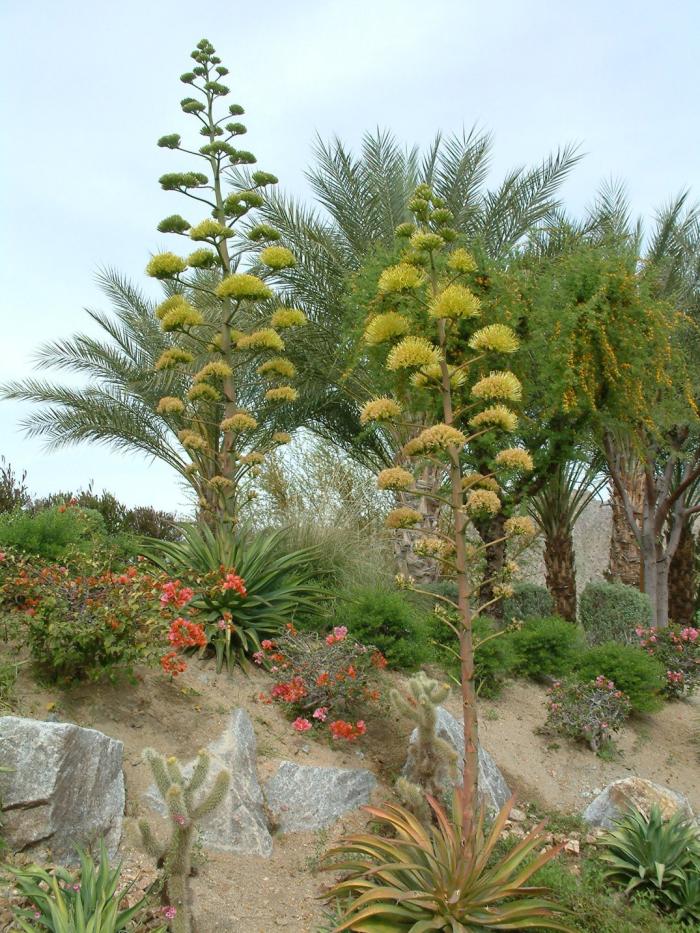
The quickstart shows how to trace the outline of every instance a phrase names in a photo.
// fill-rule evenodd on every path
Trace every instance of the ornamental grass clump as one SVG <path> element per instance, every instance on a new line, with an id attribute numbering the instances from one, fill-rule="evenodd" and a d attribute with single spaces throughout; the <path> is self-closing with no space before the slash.
<path id="1" fill-rule="evenodd" d="M 198 220 L 172 215 L 160 223 L 159 231 L 183 238 L 183 256 L 169 251 L 152 256 L 145 272 L 165 282 L 171 294 L 154 312 L 163 333 L 162 351 L 151 372 L 142 375 L 152 381 L 153 411 L 149 413 L 161 434 L 177 436 L 181 445 L 166 458 L 195 490 L 201 514 L 213 523 L 236 524 L 241 509 L 251 501 L 250 482 L 267 454 L 279 445 L 274 438 L 286 407 L 297 399 L 297 390 L 286 382 L 296 374 L 293 364 L 281 355 L 286 345 L 279 331 L 300 328 L 307 322 L 301 310 L 284 307 L 274 288 L 274 275 L 296 264 L 294 255 L 279 240 L 281 235 L 267 224 L 250 227 L 251 212 L 265 205 L 267 189 L 278 181 L 274 175 L 259 170 L 244 176 L 243 168 L 255 162 L 255 156 L 236 145 L 246 126 L 231 118 L 243 112 L 239 105 L 223 106 L 230 89 L 219 80 L 228 73 L 210 42 L 203 39 L 192 53 L 193 69 L 181 77 L 191 94 L 181 102 L 182 110 L 197 121 L 198 137 L 185 144 L 177 133 L 161 137 L 159 147 L 183 152 L 202 163 L 203 172 L 174 172 L 160 177 L 161 188 L 185 196 L 193 209 L 205 207 L 209 215 Z M 255 272 L 244 271 L 247 254 L 255 265 Z M 192 243 L 202 246 L 192 252 Z"/>
<path id="2" fill-rule="evenodd" d="M 419 476 L 432 470 L 440 479 L 433 485 L 422 483 L 419 496 L 446 515 L 429 535 L 444 540 L 446 548 L 433 551 L 441 573 L 455 581 L 457 596 L 434 595 L 446 611 L 441 618 L 458 643 L 463 731 L 463 790 L 457 795 L 451 817 L 430 797 L 426 797 L 438 826 L 428 829 L 401 807 L 369 811 L 398 834 L 400 845 L 378 835 L 363 835 L 332 850 L 350 876 L 331 888 L 331 896 L 351 899 L 337 930 L 464 930 L 480 928 L 521 929 L 525 926 L 567 929 L 555 917 L 556 910 L 525 887 L 532 868 L 522 869 L 521 861 L 543 842 L 537 831 L 520 844 L 516 855 L 495 868 L 486 864 L 510 809 L 505 806 L 484 844 L 477 792 L 478 760 L 474 619 L 512 590 L 499 569 L 479 582 L 473 575 L 489 549 L 528 530 L 512 523 L 501 535 L 477 545 L 466 539 L 470 522 L 501 514 L 501 497 L 492 489 L 463 487 L 467 454 L 479 439 L 481 478 L 501 484 L 501 474 L 526 473 L 533 465 L 524 451 L 516 455 L 503 436 L 512 431 L 523 392 L 519 379 L 511 371 L 493 368 L 503 364 L 499 357 L 517 352 L 518 335 L 504 323 L 489 320 L 474 290 L 475 263 L 449 225 L 452 213 L 427 184 L 421 184 L 408 205 L 416 218 L 411 230 L 401 229 L 410 242 L 398 262 L 379 272 L 364 320 L 399 309 L 410 325 L 409 332 L 377 344 L 375 332 L 364 333 L 366 353 L 384 362 L 386 396 L 366 403 L 359 418 L 371 430 L 390 432 L 403 443 L 401 467 Z M 412 504 L 402 501 L 387 515 L 387 527 L 400 530 L 403 539 L 425 541 L 428 534 L 414 494 Z M 397 580 L 405 589 L 432 596 L 405 573 Z M 493 323 L 503 323 L 499 330 L 475 339 L 478 349 L 468 347 L 478 330 Z M 498 415 L 474 427 L 473 418 L 498 405 Z M 543 863 L 555 854 L 553 849 L 532 863 Z M 508 446 L 512 453 L 498 458 L 499 452 Z"/>

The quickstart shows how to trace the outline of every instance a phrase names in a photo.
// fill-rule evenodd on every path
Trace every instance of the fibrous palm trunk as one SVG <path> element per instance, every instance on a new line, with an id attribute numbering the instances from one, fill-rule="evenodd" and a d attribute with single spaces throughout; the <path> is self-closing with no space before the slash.
<path id="1" fill-rule="evenodd" d="M 576 578 L 575 555 L 572 532 L 568 524 L 564 524 L 548 532 L 545 537 L 544 559 L 547 588 L 552 597 L 556 614 L 571 622 L 576 622 Z"/>
<path id="2" fill-rule="evenodd" d="M 438 529 L 440 513 L 440 502 L 434 498 L 444 479 L 444 470 L 432 464 L 425 467 L 416 481 L 416 492 L 401 492 L 398 497 L 400 505 L 412 508 L 419 512 L 423 517 L 419 525 L 414 526 L 413 533 L 406 531 L 397 533 L 394 540 L 394 551 L 399 573 L 414 580 L 417 585 L 433 584 L 440 578 L 440 567 L 437 561 L 429 557 L 422 557 L 414 552 L 413 547 L 416 542 L 416 531 L 420 532 L 426 537 L 433 536 Z"/>
<path id="3" fill-rule="evenodd" d="M 502 578 L 507 556 L 504 527 L 506 516 L 501 512 L 486 520 L 475 519 L 473 522 L 485 547 L 483 578 L 484 582 L 479 589 L 479 606 L 487 606 L 487 614 L 496 619 L 501 619 L 503 615 L 503 604 L 501 599 L 497 598 L 494 587 Z"/>
<path id="4" fill-rule="evenodd" d="M 685 626 L 693 624 L 697 591 L 696 558 L 696 540 L 692 530 L 690 521 L 686 520 L 683 525 L 677 549 L 671 561 L 669 572 L 669 616 L 672 622 Z"/>
<path id="5" fill-rule="evenodd" d="M 643 562 L 635 534 L 626 515 L 621 496 L 613 483 L 611 496 L 612 522 L 608 575 L 612 579 L 643 590 L 644 583 Z M 638 463 L 630 463 L 628 469 L 621 475 L 636 518 L 641 527 L 645 493 L 644 480 L 644 471 Z"/>

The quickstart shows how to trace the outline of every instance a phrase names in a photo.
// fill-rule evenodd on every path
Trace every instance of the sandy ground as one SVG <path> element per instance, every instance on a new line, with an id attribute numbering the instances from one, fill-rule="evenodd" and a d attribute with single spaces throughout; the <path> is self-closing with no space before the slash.
<path id="1" fill-rule="evenodd" d="M 261 703 L 257 696 L 271 685 L 263 672 L 216 676 L 210 664 L 196 664 L 174 683 L 167 680 L 157 671 L 143 668 L 135 685 L 87 686 L 61 692 L 36 686 L 24 667 L 18 687 L 18 714 L 42 719 L 54 717 L 100 730 L 124 742 L 128 818 L 141 813 L 140 796 L 151 778 L 140 754 L 148 745 L 186 760 L 223 732 L 230 709 L 243 705 L 251 715 L 257 735 L 260 779 L 265 780 L 284 759 L 313 764 L 374 768 L 380 779 L 379 800 L 386 794 L 403 762 L 410 725 L 388 709 L 378 710 L 368 720 L 368 734 L 363 745 L 331 748 L 329 743 L 294 734 L 278 707 Z M 620 754 L 614 761 L 602 761 L 586 749 L 537 734 L 544 719 L 544 689 L 534 685 L 518 681 L 508 685 L 500 698 L 480 704 L 481 738 L 517 794 L 520 806 L 533 802 L 546 809 L 580 812 L 595 792 L 614 779 L 635 773 L 686 793 L 696 811 L 700 811 L 700 768 L 696 736 L 700 723 L 700 706 L 697 701 L 668 704 L 656 715 L 633 719 L 618 739 Z M 280 928 L 299 933 L 314 933 L 321 928 L 323 913 L 320 897 L 326 878 L 315 871 L 320 855 L 332 840 L 363 825 L 364 815 L 356 812 L 328 831 L 278 837 L 270 860 L 209 852 L 193 885 L 197 903 L 197 933 L 263 933 Z M 152 876 L 146 859 L 140 854 L 132 825 L 128 824 L 122 846 L 128 872 L 143 875 L 144 885 Z M 460 710 L 456 694 L 446 704 L 455 714 Z"/>

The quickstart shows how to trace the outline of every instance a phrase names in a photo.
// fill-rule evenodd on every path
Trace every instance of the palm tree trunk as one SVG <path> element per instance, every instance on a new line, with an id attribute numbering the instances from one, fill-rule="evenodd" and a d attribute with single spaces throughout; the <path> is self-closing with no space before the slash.
<path id="1" fill-rule="evenodd" d="M 612 523 L 608 574 L 609 578 L 644 590 L 644 566 L 637 541 L 626 515 L 621 496 L 613 484 L 611 497 Z M 634 464 L 621 476 L 635 515 L 641 527 L 641 519 L 644 503 L 644 474 L 639 465 Z"/>
<path id="2" fill-rule="evenodd" d="M 692 530 L 690 521 L 686 520 L 683 525 L 679 542 L 670 564 L 668 585 L 669 593 L 669 617 L 674 623 L 686 626 L 691 625 L 694 617 L 697 592 L 696 559 L 696 540 Z"/>
<path id="3" fill-rule="evenodd" d="M 506 516 L 501 512 L 486 520 L 474 519 L 473 523 L 485 547 L 485 563 L 483 576 L 484 582 L 479 589 L 479 605 L 490 603 L 487 614 L 493 618 L 501 620 L 503 613 L 502 600 L 496 599 L 494 588 L 502 578 L 507 555 L 504 527 Z"/>
<path id="4" fill-rule="evenodd" d="M 434 559 L 417 555 L 413 550 L 413 545 L 419 537 L 418 530 L 426 537 L 433 536 L 438 529 L 441 503 L 432 497 L 438 492 L 444 477 L 444 471 L 431 463 L 425 467 L 416 482 L 416 492 L 403 492 L 398 495 L 399 504 L 417 510 L 424 518 L 411 532 L 403 531 L 396 534 L 394 540 L 394 551 L 399 573 L 414 580 L 417 585 L 431 584 L 437 582 L 440 576 L 440 567 L 438 562 Z M 429 495 L 422 495 L 421 490 Z"/>
<path id="5" fill-rule="evenodd" d="M 573 623 L 576 623 L 576 580 L 575 553 L 571 528 L 564 524 L 546 535 L 544 557 L 547 587 L 552 597 L 556 614 Z"/>

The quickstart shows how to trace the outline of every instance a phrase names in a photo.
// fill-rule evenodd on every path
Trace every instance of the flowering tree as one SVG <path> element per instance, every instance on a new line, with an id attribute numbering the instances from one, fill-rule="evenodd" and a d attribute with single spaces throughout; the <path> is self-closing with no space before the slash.
<path id="1" fill-rule="evenodd" d="M 502 438 L 516 429 L 518 418 L 512 407 L 522 396 L 522 385 L 512 372 L 497 367 L 502 357 L 518 350 L 518 338 L 506 323 L 482 323 L 480 302 L 471 287 L 476 265 L 468 250 L 454 244 L 458 236 L 449 225 L 453 215 L 427 185 L 419 185 L 410 203 L 416 223 L 402 224 L 397 233 L 408 241 L 399 262 L 381 270 L 363 336 L 371 352 L 382 352 L 391 392 L 366 402 L 360 415 L 363 425 L 391 424 L 406 431 L 399 465 L 382 470 L 376 479 L 381 490 L 412 491 L 425 464 L 439 464 L 447 479 L 437 491 L 422 490 L 447 509 L 451 519 L 447 529 L 437 527 L 426 537 L 420 511 L 404 505 L 390 512 L 386 521 L 390 528 L 415 531 L 415 550 L 436 557 L 445 572 L 457 579 L 458 602 L 444 596 L 436 597 L 457 613 L 457 624 L 445 618 L 459 639 L 464 727 L 464 790 L 462 800 L 462 840 L 467 856 L 475 851 L 478 740 L 474 678 L 473 619 L 509 590 L 499 581 L 492 598 L 480 603 L 473 568 L 490 544 L 472 545 L 467 538 L 469 521 L 501 511 L 500 479 L 532 468 L 532 458 L 523 447 L 504 447 Z M 490 469 L 482 474 L 465 470 L 466 450 L 477 441 L 488 446 Z M 504 523 L 504 537 L 533 534 L 535 528 L 529 516 L 514 516 Z M 407 578 L 404 585 L 417 591 L 415 583 Z"/>

